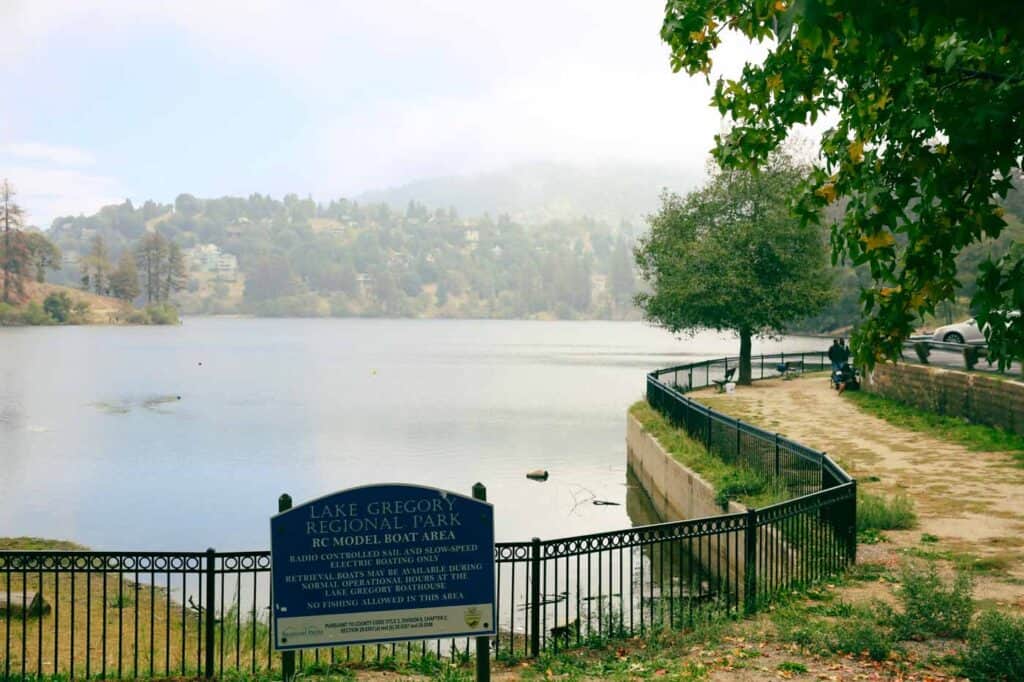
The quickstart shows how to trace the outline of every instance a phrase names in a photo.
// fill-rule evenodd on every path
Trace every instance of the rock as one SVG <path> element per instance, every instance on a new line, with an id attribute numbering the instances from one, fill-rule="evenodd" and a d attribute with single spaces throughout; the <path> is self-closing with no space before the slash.
<path id="1" fill-rule="evenodd" d="M 51 607 L 41 596 L 38 592 L 27 593 L 23 595 L 19 593 L 14 593 L 0 592 L 0 613 L 7 614 L 11 616 L 20 616 L 24 613 L 27 616 L 38 616 L 49 612 Z"/>
<path id="2" fill-rule="evenodd" d="M 549 476 L 549 471 L 542 469 L 538 469 L 527 472 L 526 477 L 532 480 L 539 481 L 546 481 Z"/>

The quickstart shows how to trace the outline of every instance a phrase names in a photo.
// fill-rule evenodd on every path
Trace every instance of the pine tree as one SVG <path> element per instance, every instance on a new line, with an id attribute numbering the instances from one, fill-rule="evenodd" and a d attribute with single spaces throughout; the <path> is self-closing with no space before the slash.
<path id="1" fill-rule="evenodd" d="M 4 303 L 12 304 L 20 301 L 24 295 L 23 275 L 28 271 L 29 254 L 21 230 L 23 219 L 23 209 L 12 200 L 16 193 L 6 178 L 0 186 L 0 224 L 3 230 L 3 240 L 0 246 L 0 257 L 2 261 L 3 282 L 2 299 Z"/>
<path id="2" fill-rule="evenodd" d="M 141 294 L 141 289 L 134 255 L 131 251 L 126 249 L 122 253 L 117 267 L 110 277 L 110 285 L 111 293 L 117 298 L 130 303 Z"/>

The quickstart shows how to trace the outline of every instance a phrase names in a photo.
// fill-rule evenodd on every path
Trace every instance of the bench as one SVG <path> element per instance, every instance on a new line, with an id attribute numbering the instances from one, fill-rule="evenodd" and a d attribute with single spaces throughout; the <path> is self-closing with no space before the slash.
<path id="1" fill-rule="evenodd" d="M 725 385 L 732 382 L 736 371 L 735 367 L 726 370 L 723 379 L 719 380 L 712 380 L 712 382 L 717 388 L 718 393 L 725 393 Z"/>
<path id="2" fill-rule="evenodd" d="M 782 375 L 784 380 L 794 379 L 802 374 L 804 370 L 804 361 L 785 361 L 784 363 L 780 363 L 776 368 Z"/>

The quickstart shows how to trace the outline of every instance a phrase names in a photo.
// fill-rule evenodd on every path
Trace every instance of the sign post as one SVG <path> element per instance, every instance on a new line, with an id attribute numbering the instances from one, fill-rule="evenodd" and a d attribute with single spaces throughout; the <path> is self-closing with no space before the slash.
<path id="1" fill-rule="evenodd" d="M 476 638 L 476 678 L 477 682 L 489 682 L 490 678 L 490 644 L 488 636 L 480 636 Z M 482 483 L 478 482 L 472 487 L 472 495 L 474 499 L 484 501 L 487 499 L 486 488 Z"/>
<path id="2" fill-rule="evenodd" d="M 274 649 L 286 652 L 298 649 L 464 636 L 481 638 L 487 648 L 487 637 L 496 633 L 493 507 L 485 501 L 435 488 L 401 484 L 386 484 L 351 488 L 283 510 L 271 519 L 272 614 Z M 489 665 L 488 648 L 483 649 Z"/>
<path id="3" fill-rule="evenodd" d="M 294 651 L 286 651 L 282 653 L 282 676 L 283 682 L 291 682 L 295 674 L 295 655 Z M 278 513 L 284 512 L 292 508 L 292 500 L 289 494 L 283 494 L 279 497 L 278 504 Z"/>

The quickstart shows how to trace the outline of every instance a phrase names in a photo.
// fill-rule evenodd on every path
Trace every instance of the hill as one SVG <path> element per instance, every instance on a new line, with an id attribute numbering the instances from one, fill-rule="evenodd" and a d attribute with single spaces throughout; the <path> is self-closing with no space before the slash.
<path id="1" fill-rule="evenodd" d="M 662 165 L 640 164 L 606 164 L 586 166 L 549 162 L 539 162 L 518 165 L 497 171 L 472 175 L 431 178 L 391 188 L 364 193 L 357 200 L 374 203 L 384 203 L 403 210 L 411 200 L 436 207 L 453 207 L 461 214 L 478 216 L 488 212 L 493 216 L 506 214 L 515 222 L 534 224 L 585 216 L 614 225 L 625 222 L 640 228 L 646 215 L 657 208 L 659 194 L 664 187 L 682 193 L 694 187 L 700 179 L 679 168 Z"/>

